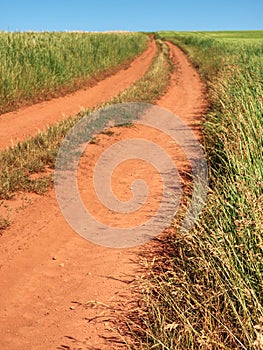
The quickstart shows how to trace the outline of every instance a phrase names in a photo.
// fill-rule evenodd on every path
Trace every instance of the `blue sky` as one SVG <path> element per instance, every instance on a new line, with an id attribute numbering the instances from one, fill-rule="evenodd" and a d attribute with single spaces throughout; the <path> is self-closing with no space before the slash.
<path id="1" fill-rule="evenodd" d="M 0 0 L 0 30 L 9 31 L 43 30 L 54 31 L 74 30 L 95 31 L 119 30 L 140 31 L 173 30 L 236 30 L 263 29 L 263 0 L 257 0 L 198 0 L 122 0 L 36 0 Z"/>

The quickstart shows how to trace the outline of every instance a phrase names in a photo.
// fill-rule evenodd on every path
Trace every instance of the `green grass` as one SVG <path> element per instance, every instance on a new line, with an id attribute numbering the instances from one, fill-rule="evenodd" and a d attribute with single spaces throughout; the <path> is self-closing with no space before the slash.
<path id="1" fill-rule="evenodd" d="M 193 40 L 201 40 L 210 38 L 215 39 L 226 41 L 241 41 L 245 42 L 252 41 L 263 41 L 263 30 L 252 30 L 250 31 L 213 31 L 205 32 L 207 31 L 197 32 L 199 31 L 193 32 L 175 32 L 169 32 L 165 31 L 157 33 L 157 36 L 162 37 L 167 39 L 171 38 L 173 41 L 182 38 L 182 41 L 188 40 L 191 38 L 196 38 Z"/>
<path id="2" fill-rule="evenodd" d="M 126 64 L 145 49 L 147 44 L 147 36 L 140 33 L 84 33 L 46 32 L 40 33 L 32 32 L 14 33 L 0 32 L 0 114 L 16 109 L 20 106 L 73 91 L 82 86 L 90 85 L 122 64 Z"/>
<path id="3" fill-rule="evenodd" d="M 0 173 L 0 199 L 7 199 L 11 197 L 18 191 L 29 191 L 41 194 L 47 190 L 53 182 L 53 176 L 45 174 L 46 170 L 54 168 L 56 158 L 59 147 L 63 139 L 69 130 L 86 114 L 92 113 L 93 109 L 88 111 L 83 111 L 76 116 L 62 121 L 53 126 L 49 127 L 46 131 L 40 132 L 37 136 L 20 143 L 14 147 L 0 152 L 0 162 L 1 166 Z M 158 42 L 158 53 L 147 73 L 133 85 L 105 104 L 107 105 L 125 102 L 146 102 L 153 103 L 165 90 L 169 81 L 171 70 L 171 64 L 169 60 L 169 54 L 168 47 L 161 42 Z M 96 121 L 97 125 L 104 125 L 103 114 L 101 119 Z M 34 173 L 40 173 L 37 179 L 31 177 Z M 97 142 L 95 137 L 92 141 L 93 143 Z"/>
<path id="4" fill-rule="evenodd" d="M 263 31 L 259 30 L 255 31 L 251 30 L 252 31 L 225 31 L 205 32 L 200 32 L 200 34 L 206 34 L 214 38 L 219 39 L 230 41 L 235 41 L 240 40 L 242 41 L 247 40 L 251 41 L 256 40 L 263 40 Z"/>
<path id="5" fill-rule="evenodd" d="M 221 37 L 227 34 L 221 33 L 217 34 L 161 32 L 157 35 L 163 39 L 168 39 L 180 45 L 200 71 L 207 84 L 210 106 L 203 128 L 205 146 L 210 172 L 210 188 L 206 206 L 200 219 L 193 230 L 185 234 L 180 232 L 180 218 L 178 218 L 175 233 L 164 241 L 155 252 L 152 267 L 147 278 L 140 282 L 144 295 L 144 313 L 136 312 L 142 323 L 130 322 L 128 326 L 133 329 L 136 349 L 242 349 L 263 349 L 263 213 L 263 83 L 263 44 L 261 40 L 246 41 L 250 34 L 255 37 L 255 33 L 241 34 L 245 39 L 235 43 Z"/>

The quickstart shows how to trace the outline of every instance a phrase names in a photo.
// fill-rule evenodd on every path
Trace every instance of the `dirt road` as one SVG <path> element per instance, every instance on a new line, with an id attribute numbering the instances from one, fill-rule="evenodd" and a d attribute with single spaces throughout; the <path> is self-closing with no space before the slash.
<path id="1" fill-rule="evenodd" d="M 50 191 L 46 196 L 32 196 L 23 202 L 24 208 L 18 211 L 14 224 L 0 238 L 0 348 L 4 350 L 22 350 L 35 349 L 39 350 L 66 349 L 113 349 L 118 347 L 118 343 L 106 338 L 110 335 L 106 329 L 112 326 L 106 309 L 91 308 L 89 301 L 95 301 L 112 306 L 116 303 L 121 310 L 127 308 L 127 295 L 132 298 L 127 288 L 138 272 L 138 267 L 134 261 L 141 247 L 125 249 L 112 249 L 95 245 L 81 238 L 68 226 L 57 205 L 54 191 Z M 203 89 L 199 76 L 179 49 L 170 44 L 171 53 L 177 65 L 169 89 L 157 104 L 169 109 L 178 115 L 195 130 L 196 134 L 200 136 L 200 122 L 205 106 Z M 91 159 L 115 140 L 130 136 L 134 137 L 142 132 L 147 139 L 147 131 L 135 127 L 130 129 L 123 129 L 111 137 L 104 134 L 99 145 L 92 145 Z M 116 177 L 118 179 L 132 169 L 136 172 L 136 167 L 127 163 Z M 158 191 L 158 178 L 149 175 L 149 187 L 157 187 L 153 197 Z M 100 100 L 104 100 L 113 95 L 113 84 L 109 84 L 110 90 L 100 94 Z M 115 193 L 123 194 L 123 183 L 116 180 L 114 184 Z M 148 136 L 154 140 L 162 142 L 157 135 Z M 184 167 L 184 159 L 178 159 L 179 163 Z M 150 62 L 152 58 L 147 55 L 143 58 Z M 8 144 L 10 140 L 5 140 L 0 147 Z M 149 52 L 154 53 L 156 48 L 151 47 Z M 119 347 L 126 348 L 120 342 Z M 127 82 L 131 82 L 127 76 Z"/>

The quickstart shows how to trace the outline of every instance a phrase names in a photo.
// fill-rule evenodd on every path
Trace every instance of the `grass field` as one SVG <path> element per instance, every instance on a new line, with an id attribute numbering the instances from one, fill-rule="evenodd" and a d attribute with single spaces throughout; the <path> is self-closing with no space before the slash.
<path id="1" fill-rule="evenodd" d="M 147 44 L 147 35 L 136 33 L 110 33 L 106 34 L 84 33 L 56 33 L 49 32 L 37 33 L 33 32 L 15 33 L 0 32 L 0 114 L 17 109 L 19 106 L 71 92 L 82 86 L 91 84 L 120 65 L 126 63 L 144 50 Z"/>
<path id="2" fill-rule="evenodd" d="M 263 40 L 263 35 L 262 31 L 219 31 L 217 32 L 201 32 L 200 35 L 207 35 L 216 39 L 221 39 L 225 41 L 242 41 L 244 42 L 246 40 L 250 42 L 256 40 Z"/>
<path id="3" fill-rule="evenodd" d="M 139 334 L 136 348 L 149 349 L 263 349 L 263 213 L 263 73 L 263 32 L 182 33 L 170 32 L 159 32 L 156 37 L 169 40 L 179 45 L 188 55 L 193 63 L 197 67 L 207 85 L 210 108 L 203 127 L 204 141 L 210 172 L 210 188 L 206 206 L 196 227 L 186 235 L 175 229 L 175 235 L 167 239 L 161 251 L 167 253 L 156 260 L 147 282 L 143 281 L 143 288 L 145 296 L 145 313 L 134 334 Z"/>

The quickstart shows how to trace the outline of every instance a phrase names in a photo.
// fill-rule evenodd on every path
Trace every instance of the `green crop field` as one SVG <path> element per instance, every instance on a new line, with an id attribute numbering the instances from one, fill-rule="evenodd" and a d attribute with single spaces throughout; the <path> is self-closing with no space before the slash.
<path id="1" fill-rule="evenodd" d="M 0 113 L 16 110 L 19 106 L 56 96 L 67 92 L 71 92 L 84 85 L 90 84 L 108 71 L 132 59 L 146 48 L 147 40 L 146 35 L 135 33 L 108 33 L 104 34 L 86 33 L 57 33 L 48 32 L 38 33 L 34 32 L 14 33 L 0 32 Z"/>
<path id="2" fill-rule="evenodd" d="M 209 164 L 210 178 L 210 188 L 206 206 L 196 227 L 186 235 L 179 232 L 167 242 L 168 259 L 158 261 L 147 283 L 143 284 L 145 295 L 145 313 L 139 333 L 142 337 L 137 341 L 143 349 L 263 349 L 263 216 L 262 212 L 263 204 L 263 30 L 249 32 L 226 32 L 204 33 L 160 32 L 155 36 L 174 42 L 185 51 L 194 65 L 198 68 L 207 87 L 210 106 L 203 126 L 204 144 Z"/>
<path id="3" fill-rule="evenodd" d="M 251 41 L 256 40 L 263 40 L 263 31 L 220 31 L 216 32 L 202 32 L 199 34 L 205 34 L 217 39 L 221 39 L 231 41 L 242 41 L 247 40 L 251 42 Z"/>
<path id="4" fill-rule="evenodd" d="M 259 31 L 224 31 L 202 32 L 176 32 L 176 38 L 180 37 L 184 37 L 185 39 L 190 36 L 193 36 L 201 38 L 202 37 L 209 37 L 214 39 L 218 39 L 228 41 L 255 41 L 253 40 L 263 41 L 263 31 L 257 30 Z M 157 34 L 166 37 L 164 38 L 169 38 L 169 37 L 175 40 L 175 32 L 160 32 Z"/>

